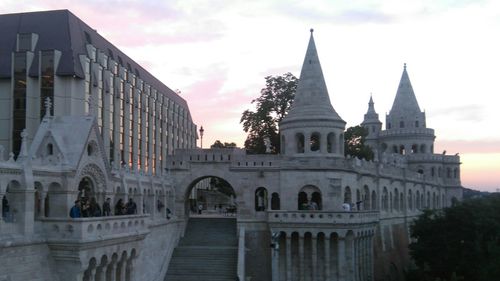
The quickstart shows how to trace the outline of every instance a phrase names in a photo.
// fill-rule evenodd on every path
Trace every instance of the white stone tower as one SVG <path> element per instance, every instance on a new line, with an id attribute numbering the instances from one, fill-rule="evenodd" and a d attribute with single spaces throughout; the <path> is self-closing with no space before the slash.
<path id="1" fill-rule="evenodd" d="M 301 72 L 294 101 L 288 114 L 280 123 L 281 149 L 281 154 L 289 156 L 344 156 L 344 131 L 346 122 L 338 115 L 331 104 L 328 92 L 322 71 L 313 36 L 313 29 L 311 29 L 310 39 Z"/>
<path id="2" fill-rule="evenodd" d="M 435 137 L 434 130 L 426 127 L 426 122 L 425 113 L 420 110 L 419 106 L 408 75 L 405 63 L 403 72 L 392 108 L 386 118 L 386 130 L 381 132 L 379 140 L 382 152 L 391 153 L 398 153 L 404 155 L 422 153 L 433 153 L 434 141 Z"/>

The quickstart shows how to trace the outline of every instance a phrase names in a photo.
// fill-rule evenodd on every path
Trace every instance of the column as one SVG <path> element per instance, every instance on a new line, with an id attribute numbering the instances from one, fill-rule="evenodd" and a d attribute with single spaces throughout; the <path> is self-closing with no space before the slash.
<path id="1" fill-rule="evenodd" d="M 279 238 L 278 241 L 275 240 L 271 242 L 276 243 L 278 244 L 273 247 L 271 247 L 272 263 L 272 280 L 275 281 L 279 281 L 279 242 Z M 278 249 L 275 248 L 278 247 Z"/>
<path id="2" fill-rule="evenodd" d="M 358 237 L 354 237 L 353 240 L 352 251 L 353 249 L 353 272 L 354 280 L 360 280 L 359 275 L 360 275 L 359 258 L 359 239 Z"/>
<path id="3" fill-rule="evenodd" d="M 286 280 L 292 280 L 292 258 L 291 239 L 291 232 L 289 235 L 287 232 L 286 241 Z"/>
<path id="4" fill-rule="evenodd" d="M 40 212 L 39 217 L 43 218 L 44 216 L 45 218 L 45 200 L 48 192 L 40 191 Z"/>
<path id="5" fill-rule="evenodd" d="M 305 281 L 305 276 L 304 272 L 305 268 L 304 263 L 304 237 L 302 233 L 299 233 L 299 242 L 299 271 L 300 281 Z"/>
<path id="6" fill-rule="evenodd" d="M 116 262 L 113 262 L 109 264 L 108 263 L 107 270 L 108 271 L 110 272 L 109 276 L 109 278 L 110 276 L 109 281 L 116 281 Z M 108 281 L 107 279 L 106 281 Z"/>
<path id="7" fill-rule="evenodd" d="M 125 281 L 126 269 L 126 259 L 124 258 L 122 258 L 120 269 L 120 280 L 115 280 L 118 281 Z"/>
<path id="8" fill-rule="evenodd" d="M 374 239 L 373 232 L 369 239 L 369 281 L 374 280 L 374 258 L 373 239 Z"/>
<path id="9" fill-rule="evenodd" d="M 338 273 L 338 280 L 348 280 L 345 278 L 349 275 L 347 273 L 346 260 L 347 256 L 346 255 L 345 236 L 344 238 L 339 237 L 337 241 L 338 241 L 338 249 L 337 253 L 338 269 L 337 267 Z"/>
<path id="10" fill-rule="evenodd" d="M 325 235 L 324 245 L 325 261 L 325 280 L 329 281 L 331 280 L 330 271 L 330 254 L 331 256 L 330 247 L 330 236 Z"/>
<path id="11" fill-rule="evenodd" d="M 96 274 L 96 268 L 93 268 L 89 270 L 89 279 L 87 280 L 91 281 L 95 281 L 96 279 L 95 280 Z"/>
<path id="12" fill-rule="evenodd" d="M 106 281 L 105 273 L 106 266 L 103 265 L 98 267 L 97 268 L 95 275 L 95 281 Z"/>
<path id="13" fill-rule="evenodd" d="M 311 239 L 311 245 L 312 249 L 311 253 L 312 257 L 312 281 L 316 281 L 317 279 L 317 238 L 316 234 L 313 233 Z"/>

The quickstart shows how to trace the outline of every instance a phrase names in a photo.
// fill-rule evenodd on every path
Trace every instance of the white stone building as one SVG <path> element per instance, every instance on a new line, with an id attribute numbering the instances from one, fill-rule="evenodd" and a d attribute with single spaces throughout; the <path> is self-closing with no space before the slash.
<path id="1" fill-rule="evenodd" d="M 424 113 L 420 110 L 405 67 L 392 109 L 386 118 L 386 129 L 383 131 L 371 97 L 363 125 L 369 129 L 368 143 L 376 152 L 376 159 L 370 162 L 344 156 L 344 137 L 345 123 L 335 111 L 329 99 L 312 32 L 304 61 L 294 104 L 280 126 L 282 149 L 279 155 L 247 155 L 243 149 L 195 149 L 196 128 L 191 119 L 187 103 L 68 11 L 51 11 L 0 16 L 0 26 L 6 27 L 8 40 L 0 41 L 0 142 L 3 147 L 0 159 L 0 193 L 4 213 L 0 221 L 0 280 L 163 280 L 171 264 L 172 253 L 189 224 L 193 193 L 198 183 L 207 184 L 214 178 L 223 180 L 234 193 L 230 203 L 237 206 L 236 222 L 239 230 L 238 277 L 242 280 L 396 280 L 408 261 L 409 224 L 425 208 L 442 208 L 461 198 L 460 157 L 433 153 L 434 131 L 427 127 Z M 137 211 L 130 214 L 76 218 L 70 218 L 69 213 L 75 199 L 93 198 L 101 205 L 109 197 L 113 207 L 120 199 L 137 201 Z"/>

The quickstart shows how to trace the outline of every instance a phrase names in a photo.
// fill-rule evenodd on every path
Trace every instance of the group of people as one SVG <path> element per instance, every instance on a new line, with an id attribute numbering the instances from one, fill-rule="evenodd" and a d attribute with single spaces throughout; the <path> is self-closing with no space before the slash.
<path id="1" fill-rule="evenodd" d="M 84 197 L 78 199 L 74 202 L 74 206 L 70 210 L 69 214 L 71 218 L 91 217 L 112 216 L 111 207 L 111 199 L 107 198 L 103 204 L 102 209 L 94 196 L 89 200 Z M 128 204 L 124 204 L 122 199 L 119 199 L 115 206 L 114 211 L 114 215 L 128 215 L 137 213 L 137 206 L 131 197 L 127 203 Z"/>
<path id="2" fill-rule="evenodd" d="M 117 203 L 115 204 L 114 213 L 116 215 L 132 215 L 137 214 L 137 205 L 134 201 L 133 198 L 129 198 L 129 201 L 126 203 L 124 203 L 122 199 L 119 199 Z"/>

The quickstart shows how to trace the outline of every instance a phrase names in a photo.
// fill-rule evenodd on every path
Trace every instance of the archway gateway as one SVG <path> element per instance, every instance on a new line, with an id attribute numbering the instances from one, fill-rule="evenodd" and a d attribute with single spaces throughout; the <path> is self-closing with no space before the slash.
<path id="1" fill-rule="evenodd" d="M 185 196 L 185 212 L 186 216 L 236 216 L 237 206 L 235 199 L 236 195 L 234 189 L 228 181 L 220 177 L 214 176 L 204 176 L 196 179 L 191 183 L 187 189 Z"/>

